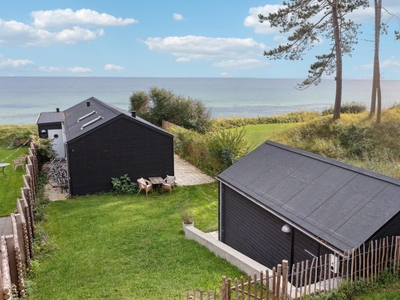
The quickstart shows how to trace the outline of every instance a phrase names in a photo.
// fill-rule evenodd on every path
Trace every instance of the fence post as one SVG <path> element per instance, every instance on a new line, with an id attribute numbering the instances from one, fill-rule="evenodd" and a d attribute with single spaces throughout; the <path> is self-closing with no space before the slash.
<path id="1" fill-rule="evenodd" d="M 287 296 L 287 292 L 288 276 L 288 261 L 283 259 L 282 264 L 282 300 L 285 300 Z M 262 297 L 261 298 L 262 300 Z"/>
<path id="2" fill-rule="evenodd" d="M 8 300 L 12 297 L 11 282 L 10 271 L 8 253 L 6 240 L 5 236 L 1 236 L 0 239 L 0 252 L 1 280 L 2 284 L 1 288 L 2 288 L 1 292 L 4 300 Z"/>
<path id="3" fill-rule="evenodd" d="M 226 276 L 224 276 L 222 277 L 221 292 L 220 299 L 223 300 L 225 300 L 225 296 L 226 282 Z"/>

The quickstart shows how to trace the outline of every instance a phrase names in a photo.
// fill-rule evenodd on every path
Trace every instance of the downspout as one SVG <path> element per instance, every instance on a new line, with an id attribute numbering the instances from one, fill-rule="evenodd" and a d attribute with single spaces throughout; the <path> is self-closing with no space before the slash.
<path id="1" fill-rule="evenodd" d="M 222 183 L 223 182 L 219 181 L 219 186 L 218 184 L 219 189 L 218 206 L 218 240 L 221 241 L 222 239 L 222 189 Z"/>

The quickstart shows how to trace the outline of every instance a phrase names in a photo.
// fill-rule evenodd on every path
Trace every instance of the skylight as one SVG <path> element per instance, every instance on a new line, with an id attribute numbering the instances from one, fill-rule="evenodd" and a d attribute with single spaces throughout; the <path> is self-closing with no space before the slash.
<path id="1" fill-rule="evenodd" d="M 83 125 L 82 124 L 81 130 L 82 130 L 86 127 L 102 119 L 104 119 L 104 117 L 100 116 L 88 122 Z"/>
<path id="2" fill-rule="evenodd" d="M 91 115 L 98 113 L 95 111 L 93 111 L 79 118 L 77 122 L 79 122 L 90 116 L 93 116 Z"/>

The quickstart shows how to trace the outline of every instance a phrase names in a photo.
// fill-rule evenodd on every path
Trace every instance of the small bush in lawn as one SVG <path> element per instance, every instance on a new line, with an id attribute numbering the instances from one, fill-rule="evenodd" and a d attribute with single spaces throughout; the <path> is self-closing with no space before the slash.
<path id="1" fill-rule="evenodd" d="M 117 194 L 133 194 L 137 192 L 137 184 L 132 182 L 127 173 L 124 175 L 118 178 L 111 178 L 111 180 L 113 187 L 112 192 L 116 193 Z"/>
<path id="2" fill-rule="evenodd" d="M 347 102 L 342 104 L 340 110 L 341 113 L 352 114 L 358 114 L 366 111 L 367 109 L 366 105 L 364 103 L 358 102 L 353 102 L 355 101 L 351 102 Z M 333 114 L 333 107 L 331 107 L 322 111 L 322 115 L 329 115 Z"/>

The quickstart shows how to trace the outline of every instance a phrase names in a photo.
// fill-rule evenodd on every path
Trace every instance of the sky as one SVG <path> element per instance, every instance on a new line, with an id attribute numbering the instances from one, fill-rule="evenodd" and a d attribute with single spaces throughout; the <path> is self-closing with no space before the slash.
<path id="1" fill-rule="evenodd" d="M 285 42 L 288 35 L 280 33 L 278 28 L 271 28 L 267 22 L 260 23 L 257 15 L 275 12 L 282 4 L 282 0 L 247 1 L 231 0 L 208 0 L 198 1 L 158 0 L 147 1 L 127 0 L 56 0 L 13 0 L 0 3 L 0 76 L 90 76 L 113 77 L 177 77 L 296 78 L 306 78 L 309 67 L 315 60 L 315 55 L 326 53 L 331 41 L 321 36 L 318 43 L 298 61 L 271 60 L 263 55 L 264 51 L 272 49 Z M 351 19 L 361 24 L 359 40 L 351 57 L 343 56 L 343 77 L 347 79 L 370 79 L 372 75 L 374 20 L 372 7 L 352 13 Z M 393 32 L 400 29 L 400 20 L 386 13 L 382 20 L 389 23 L 388 34 L 381 37 L 381 72 L 383 80 L 400 80 L 400 41 L 395 41 Z M 383 0 L 384 7 L 393 14 L 400 16 L 400 0 Z"/>

